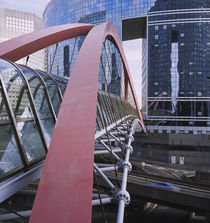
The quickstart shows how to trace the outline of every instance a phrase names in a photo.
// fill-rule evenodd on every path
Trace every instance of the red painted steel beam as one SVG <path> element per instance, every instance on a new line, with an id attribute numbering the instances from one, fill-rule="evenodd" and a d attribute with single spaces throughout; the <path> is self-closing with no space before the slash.
<path id="1" fill-rule="evenodd" d="M 14 62 L 22 58 L 40 50 L 56 43 L 72 38 L 85 35 L 92 29 L 93 25 L 87 24 L 66 24 L 64 25 L 56 26 L 39 30 L 31 33 L 20 36 L 4 42 L 0 43 L 0 57 Z"/>
<path id="2" fill-rule="evenodd" d="M 127 71 L 128 78 L 131 84 L 131 89 L 133 86 L 131 78 L 119 38 L 115 29 L 111 23 L 107 23 L 93 27 L 87 36 L 81 48 L 71 74 L 71 80 L 68 84 L 60 110 L 57 123 L 53 133 L 52 139 L 40 182 L 29 223 L 59 223 L 57 222 L 67 223 L 71 222 L 78 223 L 91 223 L 92 203 L 93 170 L 94 152 L 94 139 L 96 122 L 97 91 L 100 62 L 101 49 L 106 36 L 111 36 L 117 44 L 125 64 Z"/>

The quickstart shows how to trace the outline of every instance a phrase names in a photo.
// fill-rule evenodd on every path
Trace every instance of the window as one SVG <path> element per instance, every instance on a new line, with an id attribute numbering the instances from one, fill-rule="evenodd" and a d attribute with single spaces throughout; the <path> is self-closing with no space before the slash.
<path id="1" fill-rule="evenodd" d="M 171 42 L 178 42 L 179 40 L 179 32 L 176 30 L 172 30 L 171 35 Z"/>
<path id="2" fill-rule="evenodd" d="M 65 47 L 64 45 L 63 51 L 64 57 L 63 55 L 64 61 L 64 76 L 69 77 L 70 73 L 69 75 L 69 67 L 70 69 L 69 64 L 70 66 L 69 61 L 69 47 L 67 44 Z"/>

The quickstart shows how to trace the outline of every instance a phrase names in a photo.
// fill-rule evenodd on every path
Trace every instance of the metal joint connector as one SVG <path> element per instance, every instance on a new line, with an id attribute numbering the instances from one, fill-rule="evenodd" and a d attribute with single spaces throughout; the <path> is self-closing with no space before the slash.
<path id="1" fill-rule="evenodd" d="M 125 168 L 127 168 L 130 173 L 132 170 L 132 166 L 130 162 L 127 162 L 123 160 L 122 160 L 118 162 L 117 166 L 119 166 L 119 169 L 122 170 Z"/>
<path id="2" fill-rule="evenodd" d="M 134 153 L 133 152 L 133 147 L 131 146 L 126 145 L 128 144 L 124 144 L 123 147 L 124 151 L 127 152 L 125 151 L 129 149 L 130 150 L 130 154 Z"/>
<path id="3" fill-rule="evenodd" d="M 114 199 L 117 201 L 124 200 L 126 206 L 129 205 L 130 201 L 130 195 L 127 191 L 117 190 L 114 195 Z"/>
<path id="4" fill-rule="evenodd" d="M 126 138 L 127 142 L 130 138 L 132 143 L 134 141 L 134 137 L 132 135 L 128 135 Z"/>

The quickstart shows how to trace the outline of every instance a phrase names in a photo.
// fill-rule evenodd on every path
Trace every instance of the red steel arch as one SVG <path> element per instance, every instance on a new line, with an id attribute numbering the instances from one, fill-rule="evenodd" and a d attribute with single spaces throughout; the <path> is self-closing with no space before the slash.
<path id="1" fill-rule="evenodd" d="M 53 27 L 19 37 L 1 44 L 0 56 L 10 60 L 15 61 L 30 54 L 57 42 L 78 36 L 88 34 L 81 48 L 71 74 L 71 80 L 68 84 L 60 110 L 57 123 L 54 130 L 49 150 L 36 196 L 32 213 L 29 223 L 45 223 L 60 222 L 64 223 L 71 222 L 91 222 L 92 196 L 94 145 L 94 140 L 96 121 L 97 91 L 101 51 L 105 38 L 109 36 L 118 48 L 124 63 L 126 79 L 130 84 L 143 129 L 145 129 L 136 97 L 131 77 L 120 40 L 114 27 L 110 22 L 93 27 L 92 25 L 76 24 Z"/>
<path id="2" fill-rule="evenodd" d="M 103 42 L 107 36 L 112 37 L 121 54 L 127 73 L 127 77 L 131 85 L 137 107 L 139 108 L 136 98 L 130 74 L 120 40 L 114 27 L 110 22 L 96 26 L 91 29 L 84 42 L 79 53 L 71 74 L 71 80 L 68 84 L 60 110 L 57 123 L 53 133 L 49 151 L 47 155 L 43 172 L 33 207 L 30 223 L 38 223 L 42 222 L 46 223 L 59 222 L 65 223 L 70 222 L 91 222 L 92 197 L 94 146 L 94 140 L 96 121 L 97 91 L 97 86 L 99 73 L 100 57 Z M 139 112 L 141 118 L 140 109 Z"/>
<path id="3" fill-rule="evenodd" d="M 85 35 L 95 26 L 91 24 L 85 24 L 79 23 L 77 24 L 67 24 L 56 26 L 51 27 L 43 29 L 21 36 L 12 39 L 4 42 L 0 43 L 0 57 L 14 62 L 22 58 L 40 50 L 56 43 L 72 38 L 80 36 Z M 141 121 L 142 127 L 146 133 L 146 128 L 145 128 L 137 98 L 134 90 L 134 86 L 132 80 L 122 47 L 121 42 L 117 33 L 113 40 L 118 48 L 124 62 L 125 70 L 127 73 L 125 74 L 126 78 L 125 87 L 126 87 L 125 92 L 128 93 L 128 81 L 131 86 L 132 95 L 133 94 L 139 116 Z M 126 96 L 127 100 L 127 93 Z"/>
<path id="4" fill-rule="evenodd" d="M 1 43 L 0 46 L 0 57 L 14 62 L 22 58 L 40 50 L 44 48 L 59 42 L 72 38 L 79 36 L 85 35 L 91 30 L 94 25 L 88 24 L 66 24 L 64 25 L 56 26 L 39 30 L 25 35 L 24 36 L 20 36 L 7 41 Z"/>

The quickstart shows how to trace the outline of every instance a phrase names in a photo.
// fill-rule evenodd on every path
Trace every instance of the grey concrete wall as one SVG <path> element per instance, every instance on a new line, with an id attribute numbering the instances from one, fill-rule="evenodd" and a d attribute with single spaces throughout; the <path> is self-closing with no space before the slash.
<path id="1" fill-rule="evenodd" d="M 196 166 L 198 170 L 199 168 L 201 169 L 205 167 L 209 167 L 210 169 L 210 152 L 206 152 L 192 151 L 187 151 L 173 150 L 169 150 L 169 163 L 171 163 L 171 157 L 174 156 L 176 157 L 176 164 L 180 164 L 180 157 L 183 157 L 185 163 L 180 165 L 191 166 Z"/>
<path id="2" fill-rule="evenodd" d="M 168 134 L 164 133 L 160 134 L 156 133 L 150 133 L 146 135 L 144 133 L 140 133 L 138 131 L 135 135 L 135 141 L 137 142 L 155 144 L 161 144 L 174 146 L 178 145 L 183 146 L 209 146 L 209 151 L 210 149 L 210 135 L 203 135 L 183 134 Z"/>
<path id="3" fill-rule="evenodd" d="M 133 156 L 150 161 L 154 161 L 161 162 L 169 164 L 175 164 L 177 165 L 189 167 L 193 167 L 198 170 L 201 169 L 205 168 L 210 169 L 210 152 L 182 150 L 172 150 L 165 148 L 166 149 L 148 147 L 146 148 L 137 143 L 133 143 L 133 145 L 132 145 L 134 149 Z M 172 163 L 172 155 L 175 159 L 175 163 Z"/>
<path id="4" fill-rule="evenodd" d="M 168 163 L 169 157 L 169 151 L 164 149 L 148 148 L 144 148 L 140 146 L 137 145 L 139 144 L 133 144 L 134 151 L 132 155 L 138 158 L 144 159 L 146 160 L 157 161 L 161 162 Z"/>

